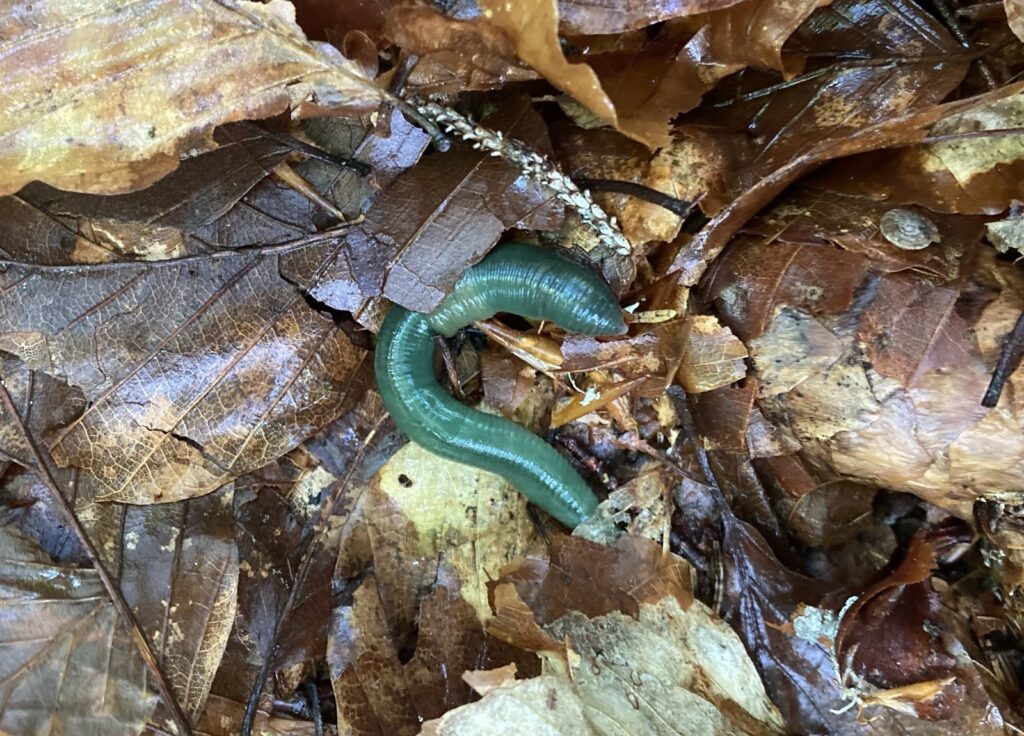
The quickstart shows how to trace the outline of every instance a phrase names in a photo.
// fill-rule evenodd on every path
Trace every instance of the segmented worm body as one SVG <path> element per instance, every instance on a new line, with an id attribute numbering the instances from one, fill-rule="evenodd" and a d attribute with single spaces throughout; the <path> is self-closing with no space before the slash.
<path id="1" fill-rule="evenodd" d="M 451 336 L 464 326 L 502 311 L 553 322 L 568 331 L 591 335 L 623 334 L 626 329 L 618 302 L 606 284 L 582 266 L 534 246 L 514 243 L 495 248 L 480 264 L 469 269 L 437 309 L 429 314 L 415 313 L 395 305 L 388 314 L 379 333 L 375 361 L 378 389 L 388 410 L 397 424 L 411 439 L 436 455 L 501 475 L 532 502 L 572 529 L 597 506 L 597 498 L 568 461 L 540 438 L 511 421 L 476 411 L 455 400 L 436 380 L 433 367 L 433 335 Z"/>

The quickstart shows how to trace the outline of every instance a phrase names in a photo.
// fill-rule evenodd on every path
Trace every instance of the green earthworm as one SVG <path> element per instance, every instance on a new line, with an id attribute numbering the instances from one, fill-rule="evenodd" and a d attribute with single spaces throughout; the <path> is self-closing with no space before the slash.
<path id="1" fill-rule="evenodd" d="M 435 379 L 433 363 L 435 333 L 449 337 L 468 324 L 504 312 L 553 322 L 567 331 L 591 335 L 618 335 L 627 331 L 621 309 L 611 290 L 597 275 L 574 262 L 537 247 L 512 242 L 498 247 L 477 265 L 468 269 L 442 303 L 430 314 L 412 312 L 396 305 L 389 311 L 379 333 L 374 360 L 378 391 L 398 427 L 412 440 L 434 454 L 502 476 L 538 507 L 572 529 L 593 511 L 599 501 L 569 462 L 538 436 L 508 420 L 479 412 L 455 400 Z"/>

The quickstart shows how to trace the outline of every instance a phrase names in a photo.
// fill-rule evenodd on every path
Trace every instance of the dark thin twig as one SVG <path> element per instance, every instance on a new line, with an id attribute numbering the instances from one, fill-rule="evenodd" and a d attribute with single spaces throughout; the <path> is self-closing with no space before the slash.
<path id="1" fill-rule="evenodd" d="M 0 379 L 0 401 L 23 438 L 35 467 L 29 467 L 37 473 L 51 494 L 54 502 L 66 525 L 74 531 L 98 575 L 119 616 L 128 628 L 142 657 L 146 663 L 162 698 L 181 734 L 187 736 L 192 734 L 191 725 L 166 680 L 150 644 L 118 587 L 103 564 L 96 549 L 58 485 L 15 405 L 5 383 Z"/>
<path id="2" fill-rule="evenodd" d="M 918 142 L 921 144 L 929 144 L 959 140 L 994 137 L 1006 135 L 1024 135 L 1024 127 L 1013 127 L 1011 128 L 996 128 L 983 130 L 969 131 L 929 136 Z"/>
<path id="3" fill-rule="evenodd" d="M 265 658 L 250 691 L 240 731 L 240 736 L 251 736 L 260 697 L 277 653 L 277 644 L 283 623 L 287 620 L 295 606 L 300 592 L 304 589 L 306 578 L 312 565 L 316 549 L 331 526 L 325 522 L 331 515 L 336 498 L 333 494 L 322 509 L 320 518 L 324 522 L 320 532 L 312 536 L 304 551 L 303 558 L 290 590 L 289 595 L 281 614 L 275 622 L 271 641 L 273 645 L 271 650 Z M 353 458 L 348 471 L 336 487 L 340 489 L 345 488 L 355 468 L 359 463 L 372 436 L 376 433 L 384 419 L 385 414 L 377 422 L 364 439 L 362 446 Z"/>
<path id="4" fill-rule="evenodd" d="M 992 377 L 981 403 L 983 407 L 991 408 L 997 405 L 1006 381 L 1016 368 L 1024 351 L 1024 312 L 1018 318 L 1013 329 L 1005 340 L 996 366 L 993 372 Z"/>
<path id="5" fill-rule="evenodd" d="M 399 96 L 404 89 L 406 83 L 413 69 L 419 60 L 419 55 L 402 50 L 393 75 L 388 86 L 388 92 L 392 95 Z"/>
<path id="6" fill-rule="evenodd" d="M 619 180 L 581 178 L 575 181 L 581 189 L 593 192 L 610 192 L 624 194 L 642 199 L 664 208 L 683 218 L 687 217 L 694 206 L 694 202 L 687 202 L 641 184 Z"/>
<path id="7" fill-rule="evenodd" d="M 244 125 L 260 135 L 271 139 L 286 146 L 292 150 L 302 153 L 312 158 L 343 168 L 349 169 L 364 177 L 373 170 L 368 164 L 354 159 L 338 156 L 289 135 L 270 130 L 251 121 L 245 121 Z"/>
<path id="8" fill-rule="evenodd" d="M 305 688 L 311 710 L 316 736 L 324 736 L 324 729 L 318 690 L 317 683 L 311 679 L 306 681 Z"/>
<path id="9" fill-rule="evenodd" d="M 402 113 L 425 131 L 431 138 L 434 148 L 441 153 L 451 150 L 452 142 L 440 129 L 434 121 L 419 112 L 414 105 L 401 98 L 395 97 L 391 101 Z"/>
<path id="10" fill-rule="evenodd" d="M 970 51 L 974 50 L 970 41 L 964 33 L 954 12 L 946 0 L 933 0 L 933 5 L 942 19 L 947 28 L 962 47 Z M 989 90 L 994 90 L 998 86 L 990 68 L 982 58 L 975 59 L 979 71 L 982 75 Z"/>
<path id="11" fill-rule="evenodd" d="M 453 357 L 443 336 L 435 335 L 434 338 L 435 344 L 441 356 L 449 381 L 451 387 L 457 398 L 465 399 L 465 394 L 458 376 L 457 368 Z"/>

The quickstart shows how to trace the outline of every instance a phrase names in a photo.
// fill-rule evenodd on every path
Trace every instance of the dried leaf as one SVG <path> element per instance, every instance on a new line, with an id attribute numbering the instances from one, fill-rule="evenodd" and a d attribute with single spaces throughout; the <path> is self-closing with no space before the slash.
<path id="1" fill-rule="evenodd" d="M 1024 41 L 1024 4 L 1019 0 L 1004 0 L 1006 11 L 1008 21 L 1011 29 L 1020 40 Z"/>
<path id="2" fill-rule="evenodd" d="M 340 327 L 310 308 L 300 292 L 279 277 L 276 255 L 242 254 L 227 257 L 149 265 L 80 267 L 70 271 L 27 266 L 9 266 L 4 275 L 6 289 L 0 303 L 0 341 L 35 368 L 48 371 L 82 390 L 92 405 L 53 439 L 51 450 L 57 463 L 82 468 L 97 485 L 99 499 L 149 503 L 187 498 L 207 493 L 232 478 L 267 463 L 342 413 L 365 387 L 364 353 L 350 343 Z M 12 336 L 33 335 L 37 348 L 10 343 Z"/>
<path id="3" fill-rule="evenodd" d="M 893 276 L 882 280 L 869 307 L 864 311 L 858 337 L 866 347 L 866 353 L 873 367 L 882 374 L 899 380 L 900 384 L 907 387 L 915 386 L 925 374 L 938 369 L 951 369 L 971 364 L 972 340 L 967 323 L 954 311 L 958 295 L 955 289 L 935 287 L 916 278 Z"/>
<path id="4" fill-rule="evenodd" d="M 210 244 L 198 236 L 202 229 L 223 215 L 290 152 L 285 146 L 267 138 L 254 138 L 251 131 L 241 126 L 228 126 L 215 133 L 218 149 L 184 161 L 177 170 L 143 191 L 116 196 L 102 196 L 64 192 L 39 183 L 31 184 L 19 192 L 0 199 L 6 257 L 24 263 L 59 265 L 127 260 L 154 260 L 210 251 Z"/>
<path id="5" fill-rule="evenodd" d="M 9 461 L 28 467 L 35 465 L 22 428 L 27 429 L 36 443 L 41 445 L 45 437 L 54 430 L 65 426 L 81 414 L 87 404 L 81 392 L 43 372 L 32 371 L 20 360 L 7 352 L 0 352 L 0 378 L 4 388 L 10 395 L 19 413 L 19 417 L 12 417 L 0 406 L 0 454 L 5 466 Z"/>
<path id="6" fill-rule="evenodd" d="M 616 550 L 569 538 L 554 549 L 550 568 L 542 573 L 516 564 L 505 571 L 495 588 L 495 618 L 488 630 L 520 646 L 561 655 L 544 657 L 546 674 L 564 683 L 558 696 L 578 701 L 580 712 L 564 714 L 580 733 L 603 733 L 609 722 L 629 733 L 771 733 L 781 730 L 781 720 L 753 675 L 752 665 L 732 631 L 687 593 L 679 559 L 664 554 L 658 545 L 640 538 L 622 537 Z M 505 694 L 495 689 L 478 704 L 447 713 L 437 725 L 439 734 L 464 719 L 476 719 L 474 708 L 494 716 L 488 708 Z M 510 689 L 531 687 L 520 682 Z M 543 631 L 530 614 L 543 622 Z"/>
<path id="7" fill-rule="evenodd" d="M 596 733 L 585 716 L 582 704 L 566 680 L 556 676 L 542 676 L 525 680 L 515 681 L 511 686 L 494 689 L 486 695 L 482 701 L 450 711 L 441 718 L 424 724 L 420 736 L 481 736 L 488 733 L 497 736 L 514 736 L 525 733 L 540 734 L 547 736 L 589 736 Z"/>
<path id="8" fill-rule="evenodd" d="M 96 571 L 56 565 L 27 537 L 8 526 L 0 526 L 0 644 L 5 652 L 0 667 L 0 732 L 15 734 L 51 733 L 55 730 L 71 733 L 101 732 L 105 734 L 132 736 L 140 732 L 156 705 L 156 699 L 146 686 L 147 670 L 134 641 L 118 618 Z"/>
<path id="9" fill-rule="evenodd" d="M 683 355 L 677 375 L 678 382 L 691 394 L 703 393 L 738 381 L 744 378 L 747 372 L 744 360 L 748 354 L 746 349 L 727 327 L 723 327 L 714 316 L 693 315 L 685 319 L 688 327 Z"/>
<path id="10" fill-rule="evenodd" d="M 590 386 L 585 393 L 572 396 L 567 402 L 560 403 L 553 411 L 550 425 L 552 429 L 562 426 L 607 406 L 612 402 L 628 394 L 640 385 L 643 379 L 638 378 L 597 386 Z"/>
<path id="11" fill-rule="evenodd" d="M 668 144 L 670 140 L 668 133 L 669 116 L 660 116 L 655 121 L 634 117 L 620 120 L 613 104 L 592 68 L 586 64 L 567 62 L 558 40 L 558 8 L 555 0 L 533 0 L 513 6 L 498 0 L 481 0 L 479 4 L 483 15 L 488 21 L 507 32 L 514 41 L 517 55 L 556 87 L 571 95 L 597 117 L 631 137 L 653 148 Z"/>
<path id="12" fill-rule="evenodd" d="M 97 193 L 117 193 L 142 188 L 175 169 L 180 153 L 212 146 L 213 127 L 240 119 L 265 117 L 309 103 L 324 108 L 373 109 L 383 94 L 339 53 L 308 43 L 294 21 L 293 5 L 277 0 L 266 5 L 240 0 L 226 4 L 196 0 L 165 0 L 157 4 L 128 6 L 108 0 L 96 0 L 65 7 L 38 2 L 16 17 L 5 34 L 13 51 L 5 56 L 0 71 L 10 101 L 0 134 L 2 145 L 0 191 L 8 194 L 37 179 L 63 189 Z"/>

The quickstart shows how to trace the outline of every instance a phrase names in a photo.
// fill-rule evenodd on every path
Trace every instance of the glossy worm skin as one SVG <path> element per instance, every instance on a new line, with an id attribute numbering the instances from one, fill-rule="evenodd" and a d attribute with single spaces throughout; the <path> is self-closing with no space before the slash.
<path id="1" fill-rule="evenodd" d="M 619 304 L 606 284 L 584 267 L 534 246 L 514 243 L 495 248 L 480 264 L 468 270 L 437 309 L 429 314 L 415 313 L 394 305 L 381 326 L 376 349 L 375 368 L 378 388 L 387 409 L 399 427 L 415 442 L 439 456 L 501 475 L 531 501 L 571 529 L 596 508 L 597 498 L 568 461 L 540 438 L 511 421 L 476 411 L 455 400 L 436 380 L 433 367 L 434 334 L 451 336 L 464 326 L 502 311 L 553 322 L 568 331 L 592 335 L 623 334 L 626 330 Z"/>

